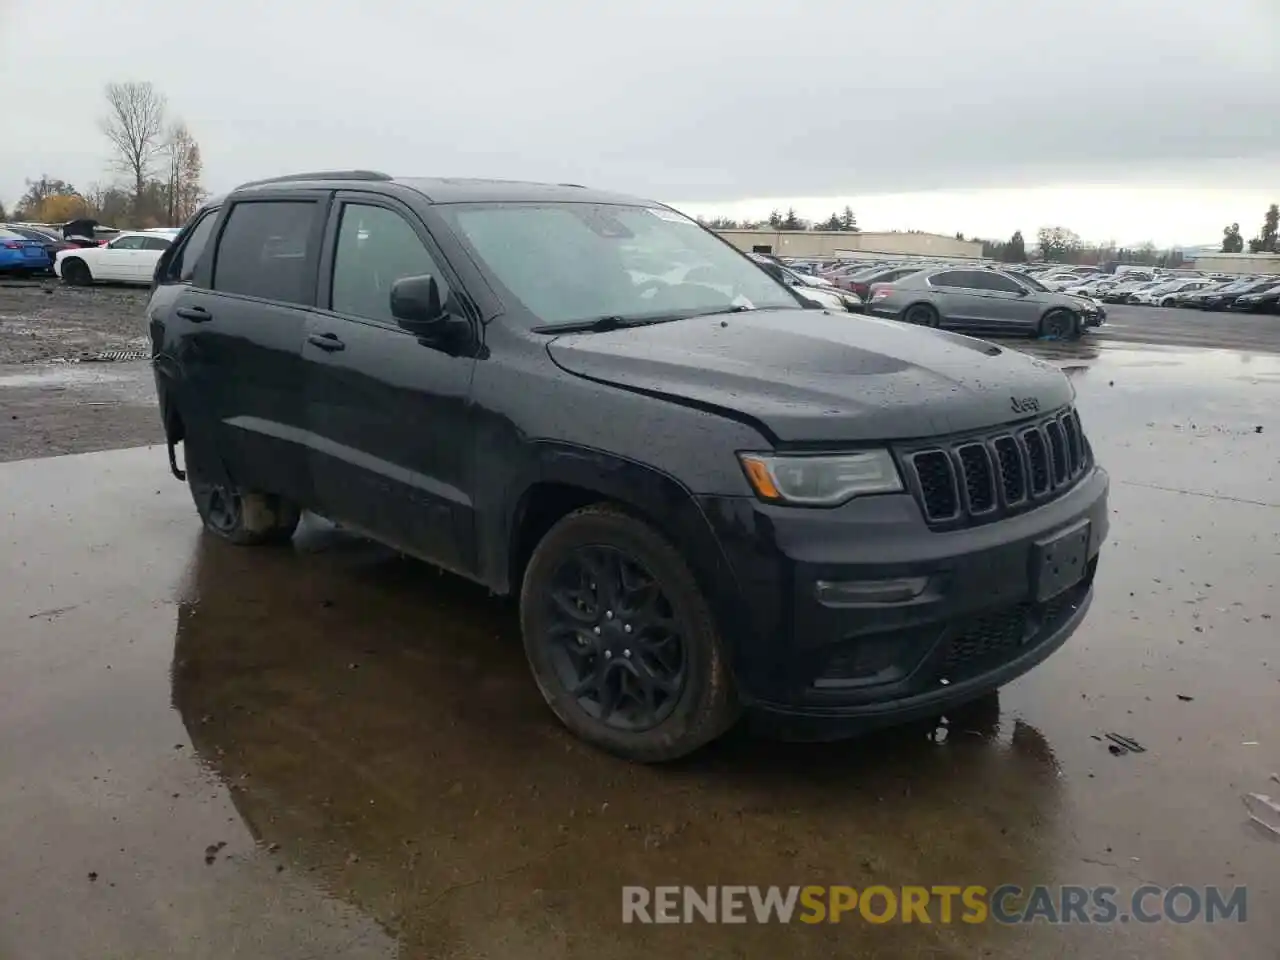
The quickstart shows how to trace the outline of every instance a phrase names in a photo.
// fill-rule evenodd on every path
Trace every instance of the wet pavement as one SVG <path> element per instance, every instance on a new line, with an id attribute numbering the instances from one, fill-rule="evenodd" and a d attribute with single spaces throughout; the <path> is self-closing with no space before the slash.
<path id="1" fill-rule="evenodd" d="M 162 449 L 137 449 L 1 464 L 0 638 L 0 957 L 514 957 L 1013 957 L 1277 957 L 1280 844 L 1247 821 L 1242 795 L 1280 791 L 1280 606 L 1280 357 L 1083 344 L 1041 349 L 1075 379 L 1085 429 L 1113 478 L 1113 534 L 1101 560 L 1096 601 L 1081 631 L 1044 665 L 940 732 L 917 726 L 842 744 L 791 746 L 739 732 L 681 764 L 651 769 L 615 761 L 578 743 L 555 724 L 526 672 L 512 603 L 308 519 L 292 550 L 240 550 L 202 537 L 184 487 L 168 477 Z M 1249 886 L 1248 923 L 1049 928 L 952 925 L 624 926 L 620 917 L 623 884 L 1112 884 L 1126 891 L 1144 883 Z M 1147 752 L 1112 756 L 1101 736 L 1110 731 L 1139 740 Z"/>

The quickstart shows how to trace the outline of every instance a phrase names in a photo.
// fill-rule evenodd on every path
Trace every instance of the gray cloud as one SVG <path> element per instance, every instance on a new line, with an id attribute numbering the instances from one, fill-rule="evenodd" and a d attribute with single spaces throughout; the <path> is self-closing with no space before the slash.
<path id="1" fill-rule="evenodd" d="M 163 89 L 203 145 L 208 179 L 215 188 L 283 171 L 330 166 L 378 166 L 400 174 L 453 173 L 587 182 L 656 196 L 713 201 L 748 196 L 835 195 L 1126 177 L 1146 169 L 1232 158 L 1280 158 L 1280 16 L 1273 0 L 1217 0 L 1212 4 L 1176 4 L 1161 0 L 975 0 L 953 5 L 934 0 L 817 0 L 787 5 L 771 0 L 617 0 L 611 3 L 491 0 L 469 7 L 451 2 L 314 2 L 303 5 L 229 0 L 199 7 L 147 1 L 77 0 L 71 17 L 33 4 L 0 7 L 0 88 L 10 90 L 42 77 L 39 101 L 7 105 L 0 145 L 0 197 L 17 193 L 23 177 L 45 172 L 81 182 L 103 177 L 105 147 L 94 125 L 106 80 L 150 79 Z"/>

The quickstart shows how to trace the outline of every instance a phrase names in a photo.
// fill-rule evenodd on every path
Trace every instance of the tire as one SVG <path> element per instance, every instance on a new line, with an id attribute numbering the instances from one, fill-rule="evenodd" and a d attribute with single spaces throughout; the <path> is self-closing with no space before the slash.
<path id="1" fill-rule="evenodd" d="M 1079 319 L 1071 311 L 1064 309 L 1054 309 L 1045 314 L 1040 323 L 1038 331 L 1038 336 L 1043 339 L 1060 340 L 1071 340 L 1078 339 L 1080 335 L 1080 328 Z"/>
<path id="2" fill-rule="evenodd" d="M 64 283 L 74 286 L 89 286 L 94 282 L 90 269 L 82 259 L 76 258 L 68 258 L 63 262 L 62 275 Z"/>
<path id="3" fill-rule="evenodd" d="M 611 505 L 583 507 L 561 519 L 539 542 L 525 571 L 519 602 L 524 646 L 533 676 L 546 702 L 562 723 L 580 738 L 617 756 L 644 763 L 668 761 L 687 755 L 721 735 L 736 721 L 739 709 L 725 653 L 711 610 L 680 552 L 652 526 Z"/>
<path id="4" fill-rule="evenodd" d="M 276 495 L 229 488 L 201 479 L 189 462 L 187 468 L 188 483 L 195 505 L 206 530 L 217 537 L 238 545 L 249 546 L 286 543 L 290 540 L 300 520 L 301 511 L 297 506 Z"/>
<path id="5" fill-rule="evenodd" d="M 905 322 L 937 329 L 940 325 L 940 318 L 936 309 L 927 304 L 914 304 L 904 311 L 903 318 Z"/>

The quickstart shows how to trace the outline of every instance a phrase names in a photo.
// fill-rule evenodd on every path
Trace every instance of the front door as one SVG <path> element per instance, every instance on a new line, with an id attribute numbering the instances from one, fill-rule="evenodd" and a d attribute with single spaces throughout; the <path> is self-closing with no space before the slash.
<path id="1" fill-rule="evenodd" d="M 429 274 L 439 282 L 443 302 L 458 314 L 468 309 L 449 291 L 459 289 L 421 220 L 406 207 L 378 195 L 340 193 L 329 218 L 317 300 L 321 306 L 308 321 L 304 348 L 311 473 L 316 507 L 322 514 L 447 568 L 467 574 L 475 568 L 468 395 L 475 359 L 444 349 L 400 328 L 390 312 L 390 287 L 399 278 Z"/>
<path id="2" fill-rule="evenodd" d="M 1041 306 L 1022 286 L 1010 278 L 991 271 L 976 271 L 983 287 L 978 291 L 981 297 L 979 310 L 983 327 L 998 331 L 1011 331 L 1015 329 L 1033 329 L 1038 323 Z"/>
<path id="3" fill-rule="evenodd" d="M 130 282 L 138 278 L 138 265 L 146 238 L 140 235 L 133 234 L 120 237 L 101 248 L 94 260 L 94 279 L 99 280 Z"/>

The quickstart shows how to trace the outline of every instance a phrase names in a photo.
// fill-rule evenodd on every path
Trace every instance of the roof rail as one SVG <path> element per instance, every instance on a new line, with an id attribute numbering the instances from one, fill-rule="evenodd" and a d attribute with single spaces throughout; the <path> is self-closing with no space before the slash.
<path id="1" fill-rule="evenodd" d="M 393 178 L 385 173 L 377 171 L 355 169 L 357 170 L 340 170 L 320 171 L 292 174 L 250 181 L 237 185 L 237 190 L 255 186 L 277 183 L 304 181 L 338 181 L 345 180 L 366 181 L 370 180 L 381 181 L 389 181 Z"/>

